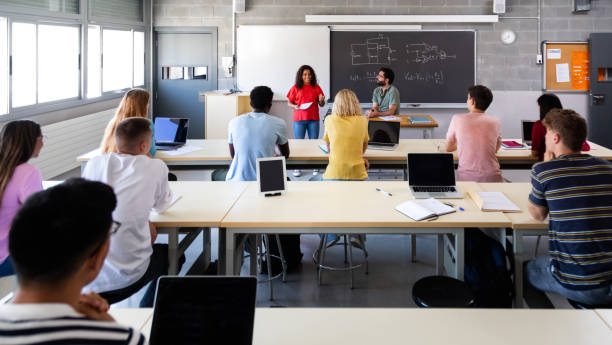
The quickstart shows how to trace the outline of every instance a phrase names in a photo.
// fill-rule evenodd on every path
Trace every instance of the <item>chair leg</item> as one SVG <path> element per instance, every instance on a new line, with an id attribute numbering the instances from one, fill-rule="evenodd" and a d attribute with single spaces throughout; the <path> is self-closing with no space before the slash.
<path id="1" fill-rule="evenodd" d="M 323 265 L 324 263 L 326 249 L 327 245 L 327 241 L 329 234 L 324 234 L 323 239 L 323 243 L 321 248 L 319 265 Z M 321 285 L 322 281 L 322 273 L 323 269 L 319 268 L 319 285 Z"/>
<path id="2" fill-rule="evenodd" d="M 270 295 L 269 299 L 273 301 L 273 285 L 272 276 L 271 263 L 271 259 L 269 241 L 269 237 L 266 233 L 263 236 L 263 241 L 265 245 L 266 261 L 268 271 L 269 287 L 269 291 Z"/>
<path id="3" fill-rule="evenodd" d="M 410 247 L 411 255 L 411 262 L 416 262 L 416 234 L 411 234 L 411 249 Z"/>
<path id="4" fill-rule="evenodd" d="M 541 235 L 538 235 L 537 237 L 536 244 L 535 248 L 534 257 L 537 257 L 538 253 L 539 246 L 541 238 Z"/>
<path id="5" fill-rule="evenodd" d="M 349 267 L 352 267 L 353 265 L 352 254 L 352 245 L 349 244 L 348 248 L 349 252 Z M 353 289 L 354 287 L 354 269 L 350 269 L 350 288 Z M 345 233 L 344 238 L 345 244 L 349 238 L 349 235 Z"/>
<path id="6" fill-rule="evenodd" d="M 284 255 L 280 240 L 279 234 L 275 234 L 276 242 L 279 250 L 279 254 L 281 262 L 282 268 L 282 281 L 286 283 L 287 264 Z"/>
<path id="7" fill-rule="evenodd" d="M 347 237 L 345 234 L 344 239 L 344 262 L 346 265 L 347 261 Z"/>
<path id="8" fill-rule="evenodd" d="M 361 246 L 364 254 L 365 266 L 365 274 L 368 274 L 369 272 L 369 268 L 368 257 L 369 255 L 366 249 L 365 242 L 363 239 L 363 237 L 360 233 L 360 235 L 358 235 L 358 239 Z"/>

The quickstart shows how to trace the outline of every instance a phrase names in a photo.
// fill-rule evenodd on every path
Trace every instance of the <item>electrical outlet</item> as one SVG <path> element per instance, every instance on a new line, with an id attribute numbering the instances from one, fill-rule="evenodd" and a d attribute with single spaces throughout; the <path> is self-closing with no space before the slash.
<path id="1" fill-rule="evenodd" d="M 536 57 L 536 64 L 541 65 L 539 64 L 543 64 L 543 58 L 542 54 L 538 54 Z"/>

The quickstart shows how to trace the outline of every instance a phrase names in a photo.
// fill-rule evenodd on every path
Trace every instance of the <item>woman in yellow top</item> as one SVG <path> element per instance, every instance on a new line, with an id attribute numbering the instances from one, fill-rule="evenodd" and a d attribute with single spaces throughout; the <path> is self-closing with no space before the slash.
<path id="1" fill-rule="evenodd" d="M 325 133 L 323 139 L 326 143 L 329 154 L 329 163 L 323 176 L 323 180 L 364 180 L 368 177 L 366 169 L 369 167 L 369 162 L 362 156 L 367 148 L 369 139 L 368 132 L 368 120 L 363 114 L 358 100 L 355 93 L 347 89 L 343 89 L 338 92 L 334 99 L 332 114 L 326 117 L 324 124 Z"/>

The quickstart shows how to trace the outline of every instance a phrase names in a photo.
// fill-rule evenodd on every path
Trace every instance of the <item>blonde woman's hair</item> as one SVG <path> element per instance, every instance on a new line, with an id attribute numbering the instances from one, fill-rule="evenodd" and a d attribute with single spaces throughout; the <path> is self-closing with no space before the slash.
<path id="1" fill-rule="evenodd" d="M 147 90 L 135 88 L 126 92 L 114 116 L 107 125 L 100 147 L 102 153 L 118 152 L 115 141 L 115 134 L 117 126 L 122 120 L 133 117 L 147 118 L 147 107 L 150 96 Z"/>
<path id="2" fill-rule="evenodd" d="M 332 114 L 340 116 L 353 116 L 362 115 L 362 110 L 358 99 L 354 92 L 348 89 L 341 89 L 336 95 L 333 103 Z"/>

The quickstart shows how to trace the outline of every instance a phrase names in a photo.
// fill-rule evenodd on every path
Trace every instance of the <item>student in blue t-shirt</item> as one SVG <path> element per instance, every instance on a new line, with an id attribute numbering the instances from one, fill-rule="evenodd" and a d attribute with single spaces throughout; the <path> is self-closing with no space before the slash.
<path id="1" fill-rule="evenodd" d="M 268 86 L 257 86 L 250 92 L 250 102 L 253 112 L 239 116 L 231 120 L 228 126 L 228 138 L 230 154 L 233 159 L 226 177 L 226 181 L 257 181 L 256 166 L 257 158 L 273 157 L 277 147 L 280 154 L 288 158 L 290 153 L 285 122 L 281 119 L 267 114 L 272 105 L 273 92 Z"/>
<path id="2" fill-rule="evenodd" d="M 547 114 L 543 121 L 546 131 L 546 150 L 543 162 L 534 165 L 532 171 L 532 191 L 529 197 L 529 212 L 536 220 L 543 220 L 549 215 L 549 253 L 527 263 L 526 268 L 526 276 L 529 283 L 539 290 L 558 293 L 571 300 L 588 305 L 612 304 L 612 212 L 612 164 L 606 160 L 579 153 L 587 135 L 586 121 L 572 110 L 554 109 Z"/>

